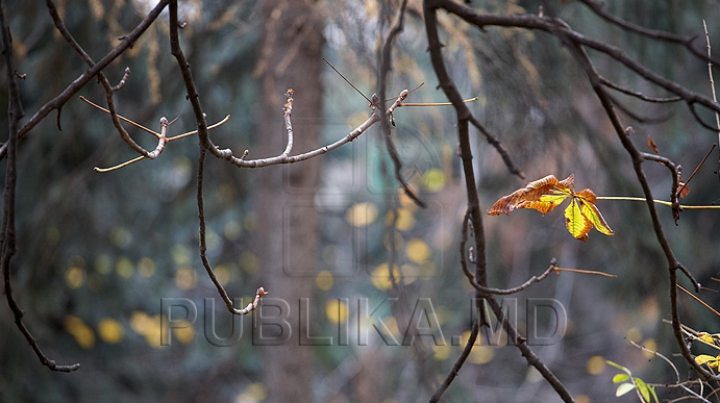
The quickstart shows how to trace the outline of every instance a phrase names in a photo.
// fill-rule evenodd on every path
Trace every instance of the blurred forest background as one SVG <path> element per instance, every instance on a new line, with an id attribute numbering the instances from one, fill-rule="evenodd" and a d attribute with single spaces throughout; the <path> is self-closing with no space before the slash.
<path id="1" fill-rule="evenodd" d="M 27 324 L 46 353 L 60 363 L 80 362 L 81 370 L 68 374 L 51 372 L 40 364 L 15 326 L 5 303 L 0 311 L 0 400 L 9 402 L 190 401 L 248 403 L 272 400 L 277 390 L 304 383 L 297 401 L 334 402 L 426 402 L 463 348 L 451 342 L 467 338 L 474 292 L 459 268 L 458 235 L 466 202 L 458 160 L 454 110 L 449 107 L 403 107 L 395 111 L 393 136 L 403 163 L 403 176 L 429 205 L 419 209 L 399 190 L 377 126 L 353 142 L 312 161 L 271 169 L 241 169 L 209 156 L 205 164 L 205 210 L 208 227 L 208 256 L 231 297 L 249 301 L 260 284 L 282 300 L 295 284 L 309 300 L 304 313 L 290 298 L 291 316 L 309 315 L 310 337 L 333 336 L 332 346 L 299 346 L 294 334 L 287 352 L 254 346 L 252 317 L 234 317 L 243 337 L 220 347 L 206 336 L 204 298 L 213 298 L 218 338 L 228 337 L 231 320 L 198 258 L 196 182 L 198 146 L 196 136 L 172 143 L 156 161 L 145 160 L 108 174 L 92 171 L 136 157 L 116 133 L 108 116 L 75 97 L 63 107 L 60 131 L 53 113 L 20 142 L 17 217 L 19 251 L 13 262 L 13 285 Z M 517 294 L 519 327 L 524 328 L 526 298 L 552 298 L 561 302 L 569 314 L 567 332 L 559 342 L 535 350 L 580 402 L 637 401 L 633 394 L 618 399 L 603 358 L 619 362 L 650 383 L 676 382 L 667 364 L 629 345 L 630 339 L 671 357 L 677 352 L 668 320 L 666 267 L 643 202 L 600 201 L 598 206 L 616 234 L 610 238 L 593 231 L 587 244 L 568 236 L 562 214 L 527 211 L 485 219 L 491 286 L 510 287 L 541 273 L 555 256 L 559 266 L 615 273 L 618 278 L 562 273 Z M 282 108 L 268 109 L 268 99 L 283 98 L 284 88 L 296 88 L 294 124 L 318 133 L 317 145 L 339 139 L 370 116 L 366 101 L 320 60 L 323 55 L 368 97 L 376 90 L 377 52 L 395 16 L 397 2 L 317 0 L 310 5 L 321 56 L 314 59 L 319 87 L 313 88 L 313 71 L 297 70 L 292 42 L 280 59 L 267 58 L 262 43 L 275 31 L 280 38 L 292 24 L 267 22 L 281 2 L 181 1 L 182 39 L 210 124 L 232 115 L 228 122 L 209 133 L 215 144 L 258 157 L 279 154 L 283 149 Z M 490 28 L 482 33 L 440 13 L 447 66 L 465 98 L 478 97 L 469 107 L 500 139 L 530 181 L 552 173 L 562 179 L 574 173 L 577 190 L 589 187 L 600 196 L 642 196 L 630 164 L 584 74 L 557 39 L 536 31 Z M 167 18 L 163 16 L 120 58 L 103 71 L 114 84 L 130 66 L 130 78 L 114 98 L 120 114 L 157 131 L 159 117 L 178 118 L 169 128 L 170 135 L 195 129 L 195 120 L 168 41 Z M 30 115 L 88 68 L 54 29 L 43 2 L 4 2 L 13 35 L 24 108 Z M 618 46 L 655 71 L 700 93 L 710 94 L 707 65 L 673 45 L 629 34 L 606 23 L 576 1 L 471 1 L 474 8 L 502 14 L 537 13 L 540 6 L 584 34 Z M 553 391 L 512 346 L 490 346 L 484 339 L 445 396 L 446 401 L 556 402 Z M 651 121 L 626 120 L 638 145 L 649 137 L 689 175 L 718 137 L 699 126 L 683 104 L 648 104 L 620 94 L 619 98 Z M 57 1 L 69 30 L 92 57 L 100 58 L 155 5 L 148 0 Z M 695 46 L 703 50 L 702 19 L 708 20 L 711 42 L 720 48 L 720 8 L 717 1 L 623 1 L 607 1 L 606 10 L 640 25 L 681 34 L 699 33 Z M 720 214 L 712 211 L 685 211 L 676 227 L 669 208 L 658 207 L 678 257 L 704 286 L 720 289 L 712 277 L 720 277 Z M 388 96 L 426 84 L 409 96 L 408 102 L 445 102 L 429 62 L 420 1 L 409 1 L 405 28 L 395 47 Z M 498 154 L 479 136 L 473 136 L 482 210 L 526 183 L 508 172 Z M 396 312 L 412 312 L 419 298 L 429 298 L 447 344 L 434 346 L 432 337 L 422 337 L 424 348 L 388 345 L 389 335 L 401 342 L 405 329 Z M 198 321 L 173 332 L 170 346 L 161 346 L 161 298 L 187 298 L 198 306 Z M 708 205 L 720 200 L 716 153 L 700 169 L 683 204 Z M 668 95 L 593 52 L 602 74 L 628 87 L 656 96 Z M 689 298 L 680 297 L 684 321 L 699 331 L 718 332 L 718 318 Z M 311 227 L 294 228 L 313 241 L 302 256 L 286 253 L 293 211 L 317 217 Z M 645 166 L 655 197 L 668 200 L 671 180 L 665 167 Z M 388 277 L 388 248 L 394 243 L 401 284 L 397 295 Z M 78 94 L 104 105 L 103 88 L 93 80 Z M 303 102 L 318 95 L 320 120 L 304 119 Z M 268 375 L 275 362 L 296 361 L 283 380 Z M 151 150 L 155 141 L 148 133 L 128 128 L 132 137 Z M 314 171 L 309 193 L 296 187 L 295 176 Z M 281 65 L 288 76 L 268 87 L 267 72 Z M 338 323 L 349 323 L 349 343 L 338 343 Z M 395 241 L 387 238 L 393 210 L 397 212 Z M 7 107 L 6 76 L 2 77 L 0 107 Z M 358 328 L 369 332 L 369 344 L 358 343 Z M 703 298 L 717 308 L 719 295 L 705 292 Z M 313 263 L 295 271 L 297 257 Z M 677 391 L 658 390 L 666 399 L 679 396 Z M 676 359 L 681 375 L 687 375 L 688 365 Z M 299 152 L 311 149 L 298 134 Z M 540 331 L 553 332 L 552 320 Z M 401 295 L 396 305 L 385 300 Z M 700 112 L 707 123 L 714 115 Z M 368 300 L 365 312 L 357 302 Z"/>

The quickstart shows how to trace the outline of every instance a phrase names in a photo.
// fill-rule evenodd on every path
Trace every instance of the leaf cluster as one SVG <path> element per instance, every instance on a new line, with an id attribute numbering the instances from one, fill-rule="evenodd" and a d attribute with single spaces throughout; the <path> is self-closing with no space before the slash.
<path id="1" fill-rule="evenodd" d="M 567 199 L 571 200 L 564 213 L 568 230 L 574 238 L 587 242 L 590 229 L 594 228 L 606 235 L 611 236 L 615 233 L 608 225 L 597 208 L 597 197 L 591 189 L 585 189 L 575 192 L 574 187 L 574 175 L 571 175 L 560 182 L 553 174 L 529 183 L 525 187 L 499 199 L 492 207 L 488 213 L 490 215 L 508 214 L 514 210 L 521 208 L 538 210 L 544 215 L 553 210 Z"/>

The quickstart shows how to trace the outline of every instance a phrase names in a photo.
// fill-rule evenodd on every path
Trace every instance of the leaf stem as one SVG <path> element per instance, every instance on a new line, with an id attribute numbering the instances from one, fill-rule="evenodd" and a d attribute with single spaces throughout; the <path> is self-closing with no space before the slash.
<path id="1" fill-rule="evenodd" d="M 645 202 L 647 199 L 640 197 L 622 197 L 598 196 L 596 200 L 605 200 L 628 201 L 638 201 Z M 685 210 L 712 210 L 716 209 L 720 210 L 720 205 L 703 205 L 699 206 L 695 205 L 680 205 L 679 207 Z M 667 201 L 659 200 L 653 200 L 654 203 L 672 207 L 672 203 Z"/>

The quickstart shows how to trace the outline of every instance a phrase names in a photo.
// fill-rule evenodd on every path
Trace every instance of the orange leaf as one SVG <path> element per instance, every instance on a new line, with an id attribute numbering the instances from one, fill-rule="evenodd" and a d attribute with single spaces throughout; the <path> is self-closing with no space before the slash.
<path id="1" fill-rule="evenodd" d="M 494 204 L 488 213 L 490 215 L 508 214 L 515 209 L 522 208 L 528 208 L 535 209 L 545 214 L 553 209 L 573 193 L 573 175 L 571 175 L 563 181 L 558 181 L 554 175 L 549 175 L 545 177 L 527 184 L 525 188 L 516 191 L 509 195 L 503 197 Z"/>
<path id="2" fill-rule="evenodd" d="M 648 145 L 651 150 L 657 154 L 658 152 L 659 154 L 659 149 L 658 149 L 654 140 L 651 136 L 648 136 Z"/>

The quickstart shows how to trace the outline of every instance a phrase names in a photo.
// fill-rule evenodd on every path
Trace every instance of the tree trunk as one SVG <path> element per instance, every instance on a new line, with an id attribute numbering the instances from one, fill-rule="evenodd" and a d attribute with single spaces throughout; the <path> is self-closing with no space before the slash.
<path id="1" fill-rule="evenodd" d="M 255 204 L 258 217 L 258 254 L 265 279 L 263 283 L 271 293 L 270 297 L 287 301 L 290 335 L 271 334 L 269 339 L 282 340 L 280 344 L 260 347 L 262 352 L 263 381 L 267 389 L 269 402 L 314 402 L 311 385 L 313 364 L 312 347 L 304 346 L 300 336 L 300 300 L 311 297 L 316 269 L 317 231 L 317 213 L 313 204 L 319 176 L 318 158 L 296 164 L 266 168 L 256 171 L 255 190 Z M 322 89 L 320 79 L 323 46 L 322 21 L 312 2 L 271 0 L 263 2 L 261 12 L 265 22 L 260 59 L 256 71 L 263 81 L 258 116 L 258 154 L 252 157 L 278 155 L 286 148 L 287 136 L 283 123 L 282 112 L 288 88 L 293 88 L 295 96 L 292 118 L 294 133 L 293 154 L 318 148 L 322 105 Z M 271 299 L 265 305 L 273 304 Z"/>

